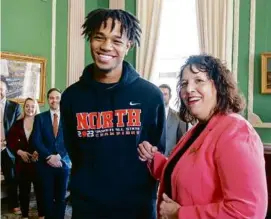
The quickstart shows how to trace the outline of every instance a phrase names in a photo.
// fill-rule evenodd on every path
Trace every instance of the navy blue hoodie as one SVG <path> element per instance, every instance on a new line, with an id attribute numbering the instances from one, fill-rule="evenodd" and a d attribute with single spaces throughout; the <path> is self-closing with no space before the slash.
<path id="1" fill-rule="evenodd" d="M 120 81 L 114 84 L 103 84 L 93 80 L 93 64 L 86 67 L 79 81 L 67 88 L 62 96 L 61 105 L 61 113 L 63 120 L 64 137 L 68 152 L 72 161 L 71 188 L 73 200 L 80 199 L 89 203 L 89 218 L 136 218 L 145 219 L 152 218 L 155 210 L 157 184 L 150 174 L 146 164 L 139 160 L 137 150 L 139 143 L 145 140 L 157 146 L 162 153 L 165 146 L 165 112 L 162 94 L 156 86 L 141 78 L 130 64 L 124 61 L 122 75 Z"/>

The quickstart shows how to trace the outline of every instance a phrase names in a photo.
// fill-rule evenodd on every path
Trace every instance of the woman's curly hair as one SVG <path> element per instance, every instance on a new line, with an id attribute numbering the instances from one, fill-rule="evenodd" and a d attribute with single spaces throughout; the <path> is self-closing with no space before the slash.
<path id="1" fill-rule="evenodd" d="M 194 55 L 189 57 L 181 68 L 179 76 L 178 75 L 177 91 L 179 95 L 178 97 L 180 108 L 179 115 L 182 120 L 186 122 L 195 122 L 197 119 L 192 115 L 186 107 L 182 99 L 180 94 L 181 90 L 181 82 L 183 74 L 185 68 L 190 68 L 190 71 L 196 74 L 200 71 L 201 72 L 206 72 L 209 79 L 213 80 L 215 87 L 217 91 L 217 104 L 215 108 L 214 113 L 220 113 L 224 114 L 232 112 L 239 113 L 243 111 L 246 105 L 243 96 L 239 93 L 237 85 L 233 77 L 232 73 L 219 59 L 212 56 L 203 54 L 204 55 Z"/>

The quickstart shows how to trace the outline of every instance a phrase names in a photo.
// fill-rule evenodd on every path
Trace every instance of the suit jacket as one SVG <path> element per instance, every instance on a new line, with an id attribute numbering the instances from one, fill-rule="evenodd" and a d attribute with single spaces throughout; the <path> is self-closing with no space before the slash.
<path id="1" fill-rule="evenodd" d="M 35 174 L 35 167 L 33 162 L 28 163 L 24 162 L 21 157 L 17 155 L 17 151 L 20 149 L 28 152 L 31 154 L 35 151 L 32 144 L 30 140 L 28 141 L 25 134 L 24 127 L 24 119 L 19 119 L 21 120 L 16 121 L 9 131 L 7 139 L 9 143 L 8 146 L 11 151 L 12 151 L 16 158 L 16 173 L 20 173 L 19 174 L 23 172 L 25 174 Z"/>
<path id="2" fill-rule="evenodd" d="M 6 140 L 9 131 L 12 126 L 20 116 L 21 114 L 21 108 L 19 104 L 13 101 L 7 100 L 6 101 L 4 112 L 4 119 L 3 123 Z M 9 156 L 13 161 L 13 163 L 15 158 L 14 156 L 7 147 L 6 150 Z M 7 139 L 7 144 L 9 143 Z"/>
<path id="3" fill-rule="evenodd" d="M 172 199 L 181 205 L 178 214 L 178 218 L 190 218 L 197 219 L 201 218 L 216 219 L 234 219 L 238 218 L 247 219 L 261 219 L 265 218 L 267 209 L 267 189 L 263 145 L 258 135 L 251 125 L 242 117 L 237 114 L 231 114 L 227 115 L 217 115 L 212 117 L 205 128 L 199 136 L 178 161 L 171 175 L 172 195 Z M 161 180 L 158 196 L 158 206 L 160 206 L 162 194 L 164 190 L 164 170 L 167 164 L 167 158 L 160 153 L 156 153 L 153 162 L 149 167 L 154 177 Z M 186 143 L 191 136 L 197 126 L 190 129 L 187 133 L 180 141 L 169 158 L 170 161 Z"/>
<path id="4" fill-rule="evenodd" d="M 15 102 L 8 100 L 6 100 L 6 102 L 4 112 L 4 126 L 5 136 L 7 137 L 8 132 L 13 124 L 14 124 L 21 114 L 21 108 L 19 104 Z"/>
<path id="5" fill-rule="evenodd" d="M 166 146 L 165 155 L 168 156 L 170 156 L 169 155 L 180 139 L 184 134 L 187 130 L 187 126 L 185 122 L 181 121 L 177 114 L 173 109 L 169 108 L 167 119 L 166 140 Z"/>
<path id="6" fill-rule="evenodd" d="M 39 159 L 38 163 L 48 165 L 46 162 L 46 158 L 51 155 L 54 154 L 54 155 L 59 154 L 61 157 L 61 159 L 63 166 L 61 167 L 66 168 L 71 168 L 71 162 L 66 150 L 64 143 L 61 116 L 60 119 L 57 137 L 54 136 L 51 116 L 50 111 L 46 111 L 35 116 L 35 119 L 32 134 L 32 139 L 34 148 L 36 149 L 39 154 Z"/>

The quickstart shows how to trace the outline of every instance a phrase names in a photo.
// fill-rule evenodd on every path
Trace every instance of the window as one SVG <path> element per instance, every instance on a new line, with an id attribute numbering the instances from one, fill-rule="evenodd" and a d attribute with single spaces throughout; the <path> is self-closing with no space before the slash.
<path id="1" fill-rule="evenodd" d="M 196 17 L 195 2 L 191 0 L 164 0 L 162 11 L 160 31 L 157 47 L 157 54 L 156 59 L 154 65 L 154 74 L 150 80 L 158 86 L 161 84 L 167 84 L 171 87 L 172 91 L 172 97 L 170 102 L 170 106 L 177 110 L 176 105 L 177 91 L 176 93 L 177 78 L 179 74 L 180 68 L 184 63 L 184 62 L 189 55 L 195 54 L 199 54 L 198 36 L 196 22 Z"/>

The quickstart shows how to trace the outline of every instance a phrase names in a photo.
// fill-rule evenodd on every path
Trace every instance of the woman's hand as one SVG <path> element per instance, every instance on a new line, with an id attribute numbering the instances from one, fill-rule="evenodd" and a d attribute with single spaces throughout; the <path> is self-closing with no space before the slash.
<path id="1" fill-rule="evenodd" d="M 178 211 L 181 206 L 177 203 L 175 202 L 171 199 L 164 193 L 162 197 L 163 197 L 163 200 L 160 205 L 159 212 L 162 218 L 169 219 L 178 219 Z"/>
<path id="2" fill-rule="evenodd" d="M 38 161 L 38 158 L 39 156 L 37 151 L 34 151 L 31 158 L 32 162 L 34 162 Z"/>
<path id="3" fill-rule="evenodd" d="M 142 161 L 146 161 L 151 162 L 153 159 L 155 152 L 157 152 L 157 147 L 153 146 L 148 142 L 146 141 L 142 141 L 144 142 L 140 143 L 138 149 L 137 148 L 139 155 L 139 159 Z"/>
<path id="4" fill-rule="evenodd" d="M 22 159 L 24 162 L 29 163 L 30 163 L 30 158 L 33 156 L 31 154 L 27 152 L 22 150 L 18 150 L 17 153 Z"/>

